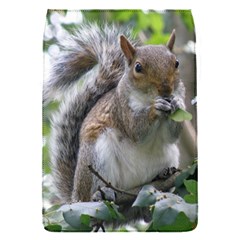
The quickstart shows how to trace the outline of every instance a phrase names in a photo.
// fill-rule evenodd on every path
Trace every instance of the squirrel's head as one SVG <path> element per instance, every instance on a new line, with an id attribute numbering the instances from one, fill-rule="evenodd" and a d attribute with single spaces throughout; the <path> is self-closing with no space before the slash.
<path id="1" fill-rule="evenodd" d="M 166 46 L 162 45 L 148 45 L 140 47 L 135 47 L 122 35 L 120 38 L 120 42 L 121 48 L 127 60 L 129 68 L 129 77 L 132 81 L 135 86 L 143 91 L 152 91 L 156 92 L 159 96 L 167 97 L 171 95 L 174 90 L 174 86 L 176 81 L 178 77 L 178 67 L 179 63 L 175 56 L 172 52 L 175 40 L 175 31 L 174 29 Z"/>

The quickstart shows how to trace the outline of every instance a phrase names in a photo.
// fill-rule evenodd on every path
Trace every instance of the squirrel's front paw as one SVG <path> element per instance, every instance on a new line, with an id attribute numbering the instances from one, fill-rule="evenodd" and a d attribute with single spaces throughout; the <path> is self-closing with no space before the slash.
<path id="1" fill-rule="evenodd" d="M 169 99 L 163 98 L 159 96 L 159 97 L 156 98 L 154 104 L 154 106 L 156 110 L 166 112 L 166 113 L 171 112 L 172 107 L 170 102 Z"/>
<path id="2" fill-rule="evenodd" d="M 180 108 L 184 108 L 184 104 L 182 100 L 182 99 L 179 98 L 175 96 L 171 96 L 167 98 L 164 98 L 159 96 L 155 99 L 154 106 L 157 111 L 162 111 L 168 114 L 175 112 L 176 110 Z"/>
<path id="3" fill-rule="evenodd" d="M 176 110 L 180 108 L 184 108 L 184 104 L 182 100 L 182 99 L 179 98 L 175 96 L 173 97 L 172 98 L 170 102 L 171 104 L 171 113 L 175 112 Z"/>
<path id="4" fill-rule="evenodd" d="M 92 201 L 105 201 L 103 200 L 113 201 L 113 203 L 116 199 L 116 195 L 114 190 L 110 188 L 106 187 L 101 187 L 100 189 L 95 192 L 92 196 Z"/>
<path id="5" fill-rule="evenodd" d="M 168 167 L 166 168 L 165 168 L 159 173 L 157 177 L 159 178 L 157 179 L 166 179 L 170 177 L 172 175 L 178 171 L 175 167 Z"/>

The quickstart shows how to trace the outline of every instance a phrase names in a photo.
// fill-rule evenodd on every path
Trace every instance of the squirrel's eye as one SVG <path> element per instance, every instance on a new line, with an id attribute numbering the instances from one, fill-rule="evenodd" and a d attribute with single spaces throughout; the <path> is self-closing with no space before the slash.
<path id="1" fill-rule="evenodd" d="M 138 61 L 135 65 L 135 71 L 138 73 L 142 72 L 142 66 Z"/>
<path id="2" fill-rule="evenodd" d="M 175 68 L 177 69 L 179 66 L 179 61 L 177 59 L 175 63 Z"/>

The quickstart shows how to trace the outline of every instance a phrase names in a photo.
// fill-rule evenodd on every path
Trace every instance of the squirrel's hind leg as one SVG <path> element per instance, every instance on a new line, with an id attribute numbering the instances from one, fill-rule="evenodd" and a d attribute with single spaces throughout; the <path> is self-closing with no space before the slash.
<path id="1" fill-rule="evenodd" d="M 90 165 L 94 162 L 94 144 L 88 143 L 81 143 L 80 146 L 78 157 L 73 183 L 72 202 L 85 201 L 83 202 L 91 201 L 92 191 L 93 181 L 93 177 L 88 167 Z"/>

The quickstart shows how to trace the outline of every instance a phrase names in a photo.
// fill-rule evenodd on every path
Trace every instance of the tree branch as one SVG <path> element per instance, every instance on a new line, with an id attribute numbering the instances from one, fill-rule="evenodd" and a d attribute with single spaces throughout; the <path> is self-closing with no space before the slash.
<path id="1" fill-rule="evenodd" d="M 168 178 L 166 179 L 159 179 L 152 182 L 148 183 L 145 184 L 129 190 L 127 191 L 114 187 L 111 183 L 105 180 L 92 166 L 93 165 L 89 165 L 88 167 L 91 172 L 103 182 L 107 185 L 105 186 L 108 187 L 112 189 L 116 192 L 116 199 L 115 203 L 118 205 L 123 205 L 128 204 L 132 202 L 136 199 L 136 197 L 144 185 L 150 184 L 151 185 L 157 189 L 164 192 L 169 191 L 169 189 L 170 189 L 175 186 L 175 180 L 178 175 L 180 175 L 181 171 L 178 171 L 176 172 Z"/>
<path id="2" fill-rule="evenodd" d="M 103 178 L 92 166 L 93 165 L 88 165 L 89 170 L 104 183 L 106 184 L 106 187 L 108 187 L 121 194 L 130 195 L 128 196 L 136 197 L 137 195 L 127 191 L 125 191 L 121 189 L 117 188 L 113 186 L 112 185 L 112 184 Z"/>
<path id="3" fill-rule="evenodd" d="M 170 189 L 175 186 L 175 180 L 178 175 L 182 172 L 178 171 L 177 171 L 167 179 L 159 179 L 154 181 L 137 187 L 128 191 L 131 193 L 137 195 L 140 191 L 144 185 L 151 185 L 156 188 L 156 189 L 165 192 L 170 190 L 168 189 Z M 117 193 L 116 202 L 114 202 L 118 205 L 124 205 L 131 202 L 135 202 L 134 201 L 136 197 L 129 196 Z"/>

